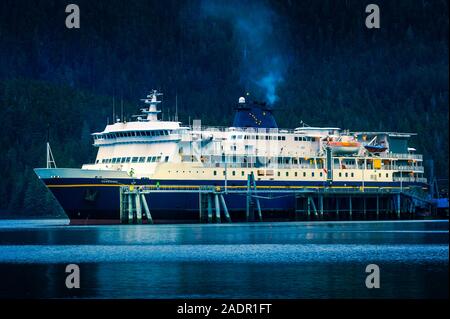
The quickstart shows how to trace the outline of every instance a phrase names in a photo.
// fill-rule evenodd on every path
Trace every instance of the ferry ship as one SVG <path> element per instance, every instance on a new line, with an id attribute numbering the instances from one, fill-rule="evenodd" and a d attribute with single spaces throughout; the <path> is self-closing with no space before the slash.
<path id="1" fill-rule="evenodd" d="M 160 189 L 175 189 L 203 185 L 229 189 L 247 187 L 248 175 L 253 176 L 261 199 L 261 209 L 271 216 L 286 216 L 295 209 L 295 199 L 291 193 L 271 195 L 270 189 L 338 189 L 353 188 L 374 189 L 378 188 L 389 189 L 427 188 L 422 155 L 416 154 L 415 149 L 408 146 L 408 141 L 415 133 L 379 132 L 352 132 L 335 127 L 312 127 L 304 124 L 294 129 L 279 129 L 272 109 L 264 103 L 246 101 L 244 97 L 238 98 L 232 127 L 217 127 L 203 126 L 199 120 L 185 125 L 176 120 L 163 121 L 159 117 L 160 93 L 153 89 L 143 100 L 145 106 L 132 122 L 118 119 L 103 130 L 92 134 L 93 145 L 99 149 L 94 163 L 85 164 L 80 168 L 58 168 L 50 162 L 46 168 L 36 168 L 35 172 L 53 194 L 73 223 L 120 223 L 120 187 L 126 185 L 140 186 L 152 185 Z M 192 221 L 198 220 L 199 201 L 198 194 L 188 193 L 153 192 L 145 195 L 155 222 Z M 246 197 L 231 193 L 224 195 L 232 218 L 238 219 L 246 209 Z"/>

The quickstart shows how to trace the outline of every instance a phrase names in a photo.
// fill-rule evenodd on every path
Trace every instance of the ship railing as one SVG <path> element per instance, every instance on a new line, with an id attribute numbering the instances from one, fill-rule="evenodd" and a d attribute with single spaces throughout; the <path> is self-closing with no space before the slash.
<path id="1" fill-rule="evenodd" d="M 363 167 L 362 166 L 354 165 L 349 165 L 345 164 L 340 166 L 339 165 L 335 165 L 334 164 L 333 169 L 363 169 Z"/>
<path id="2" fill-rule="evenodd" d="M 192 190 L 196 191 L 197 190 L 201 190 L 201 189 L 206 186 L 196 185 L 144 185 L 140 186 L 135 186 L 140 190 Z"/>
<path id="3" fill-rule="evenodd" d="M 133 185 L 131 186 L 122 186 L 121 190 L 125 193 L 142 192 L 155 192 L 159 191 L 168 192 L 194 192 L 213 193 L 218 192 L 241 193 L 247 192 L 248 190 L 246 186 L 202 185 L 160 185 Z M 301 189 L 288 186 L 262 186 L 256 185 L 256 189 L 252 191 L 261 193 L 270 192 L 293 193 L 301 195 L 301 194 L 314 192 L 315 193 L 336 193 L 336 194 L 361 192 L 362 193 L 391 193 L 396 191 L 389 187 L 378 187 L 374 188 L 370 187 L 365 187 L 362 185 L 342 188 L 338 187 L 327 187 L 320 186 Z"/>
<path id="4" fill-rule="evenodd" d="M 412 171 L 422 173 L 424 172 L 424 167 L 422 166 L 404 165 L 386 165 L 382 167 L 382 169 L 387 170 L 406 171 Z"/>
<path id="5" fill-rule="evenodd" d="M 282 164 L 272 163 L 266 166 L 258 167 L 253 163 L 227 162 L 227 168 L 250 168 L 273 169 L 324 169 L 326 166 L 303 164 Z M 391 165 L 385 165 L 381 167 L 381 170 L 408 171 L 412 171 L 420 173 L 424 172 L 424 166 L 417 166 L 409 165 L 405 166 Z M 334 165 L 333 169 L 343 169 L 341 170 L 350 169 L 364 169 L 364 166 L 352 165 L 343 165 L 345 166 Z M 223 162 L 217 163 L 204 162 L 204 167 L 209 167 L 224 168 L 225 164 Z M 368 165 L 366 169 L 369 170 L 374 169 Z"/>
<path id="6" fill-rule="evenodd" d="M 265 169 L 269 170 L 284 169 L 322 169 L 322 167 L 308 166 L 303 165 L 301 166 L 293 164 L 294 165 L 278 164 L 269 165 L 265 166 L 263 165 L 247 164 L 227 163 L 226 168 L 229 169 L 249 168 L 256 169 Z M 225 165 L 222 163 L 218 163 L 210 165 L 205 165 L 205 167 L 210 168 L 225 168 Z"/>
<path id="7" fill-rule="evenodd" d="M 227 163 L 226 166 L 227 169 L 251 168 L 254 169 L 266 169 L 270 170 L 283 169 L 324 169 L 324 167 L 319 166 L 315 167 L 314 165 L 310 166 L 304 165 L 291 164 L 293 165 L 285 164 L 273 164 L 265 166 L 256 165 L 253 163 L 254 164 L 244 163 Z M 203 167 L 208 168 L 225 168 L 225 164 L 223 163 L 205 163 Z"/>
<path id="8" fill-rule="evenodd" d="M 189 128 L 192 132 L 200 131 L 205 132 L 203 131 L 208 131 L 230 133 L 236 132 L 237 133 L 272 133 L 270 132 L 277 133 L 288 133 L 290 134 L 295 133 L 295 129 L 277 128 L 243 128 L 237 127 L 215 126 L 205 126 L 201 125 L 201 126 L 190 125 Z"/>
<path id="9" fill-rule="evenodd" d="M 418 154 L 400 153 L 385 153 L 387 154 L 383 154 L 379 157 L 383 158 L 402 159 L 410 159 L 423 160 L 423 156 L 422 154 Z"/>
<path id="10" fill-rule="evenodd" d="M 328 188 L 330 187 L 320 188 L 314 189 L 315 192 L 332 193 L 353 193 L 357 192 L 370 193 L 378 193 L 376 194 L 385 193 L 390 193 L 392 192 L 392 188 L 385 188 L 381 187 L 371 188 L 365 187 L 361 185 L 361 186 L 348 187 L 344 188 Z"/>
<path id="11" fill-rule="evenodd" d="M 395 177 L 397 176 L 393 177 L 393 180 L 399 182 L 417 182 L 426 183 L 427 179 L 425 178 L 407 177 Z"/>
<path id="12" fill-rule="evenodd" d="M 139 136 L 123 137 L 119 137 L 104 139 L 95 140 L 93 144 L 95 146 L 99 146 L 112 144 L 119 143 L 133 143 L 166 142 L 175 142 L 181 140 L 182 136 L 179 134 L 170 134 L 165 136 Z"/>

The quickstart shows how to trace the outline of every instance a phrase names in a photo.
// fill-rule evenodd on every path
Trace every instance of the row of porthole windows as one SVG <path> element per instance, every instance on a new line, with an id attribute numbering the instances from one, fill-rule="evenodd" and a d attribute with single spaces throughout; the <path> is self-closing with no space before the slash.
<path id="1" fill-rule="evenodd" d="M 345 177 L 348 177 L 349 175 L 349 174 L 347 171 L 345 174 Z M 342 172 L 339 172 L 339 177 L 342 177 Z M 354 177 L 354 173 L 350 173 L 350 176 L 353 177 Z M 388 178 L 389 177 L 389 173 L 386 173 L 386 178 Z M 378 174 L 380 178 L 382 177 L 382 173 L 380 173 Z"/>
<path id="2" fill-rule="evenodd" d="M 347 171 L 345 174 L 345 177 L 348 177 L 349 175 L 349 173 Z M 338 176 L 339 174 L 339 177 L 342 177 L 342 172 L 339 172 Z M 350 173 L 350 176 L 353 177 L 354 177 L 354 173 L 352 173 L 354 172 Z"/>
<path id="3" fill-rule="evenodd" d="M 146 163 L 155 162 L 160 162 L 161 160 L 161 156 L 152 156 L 150 157 L 123 157 L 104 159 L 98 160 L 97 159 L 96 164 L 100 163 L 104 164 L 108 164 L 131 163 L 143 163 L 148 162 Z M 168 161 L 168 157 L 166 157 L 165 161 Z"/>
<path id="4" fill-rule="evenodd" d="M 169 135 L 169 131 L 167 130 L 155 130 L 151 131 L 139 131 L 121 132 L 109 133 L 98 135 L 94 135 L 94 140 L 99 139 L 111 139 L 121 137 L 136 137 L 157 136 L 165 136 Z"/>
<path id="5" fill-rule="evenodd" d="M 302 173 L 303 177 L 306 177 L 307 175 L 307 173 L 305 172 Z M 311 177 L 314 177 L 315 176 L 315 172 L 311 172 Z M 294 176 L 297 177 L 298 177 L 298 172 L 294 172 Z M 287 177 L 289 176 L 289 172 L 285 172 L 285 176 Z M 320 172 L 319 175 L 321 177 L 323 177 L 323 172 Z M 278 172 L 277 176 L 281 176 L 281 172 Z"/>

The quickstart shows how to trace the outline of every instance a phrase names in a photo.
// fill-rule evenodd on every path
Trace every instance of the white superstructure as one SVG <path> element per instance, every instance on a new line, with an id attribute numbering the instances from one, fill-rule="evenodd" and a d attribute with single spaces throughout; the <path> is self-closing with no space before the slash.
<path id="1" fill-rule="evenodd" d="M 194 121 L 193 125 L 183 126 L 179 121 L 159 121 L 158 116 L 159 92 L 153 91 L 143 100 L 148 107 L 142 109 L 142 115 L 130 122 L 119 121 L 106 127 L 104 131 L 92 134 L 98 151 L 95 163 L 83 165 L 82 169 L 86 170 L 126 172 L 130 176 L 138 178 L 189 180 L 246 180 L 249 173 L 253 172 L 257 180 L 296 181 L 329 181 L 345 183 L 354 181 L 363 182 L 427 182 L 423 175 L 422 156 L 414 153 L 413 149 L 408 148 L 407 141 L 413 134 L 409 133 L 374 132 L 349 132 L 333 127 L 326 128 L 303 126 L 293 130 L 287 129 L 248 127 L 206 127 L 201 125 L 200 121 Z M 245 98 L 239 98 L 239 104 L 245 103 Z"/>

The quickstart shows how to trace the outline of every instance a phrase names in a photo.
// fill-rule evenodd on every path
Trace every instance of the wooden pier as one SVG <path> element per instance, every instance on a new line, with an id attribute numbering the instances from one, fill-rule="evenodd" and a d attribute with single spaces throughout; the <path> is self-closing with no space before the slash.
<path id="1" fill-rule="evenodd" d="M 245 222 L 263 221 L 264 213 L 260 203 L 261 198 L 268 200 L 278 195 L 291 196 L 295 199 L 295 208 L 290 219 L 295 220 L 360 220 L 397 219 L 404 218 L 411 219 L 415 218 L 418 207 L 428 207 L 431 211 L 431 202 L 421 190 L 410 188 L 396 189 L 386 188 L 340 187 L 294 188 L 286 186 L 263 188 L 258 188 L 253 175 L 249 173 L 246 187 L 235 188 L 219 186 L 182 186 L 168 185 L 164 186 L 146 185 L 139 185 L 121 186 L 120 191 L 120 219 L 122 224 L 152 224 L 151 203 L 147 203 L 145 195 L 155 193 L 169 193 L 173 194 L 194 193 L 198 194 L 199 207 L 198 214 L 200 223 L 231 223 L 232 219 L 226 201 L 226 194 L 238 194 L 246 197 Z"/>

